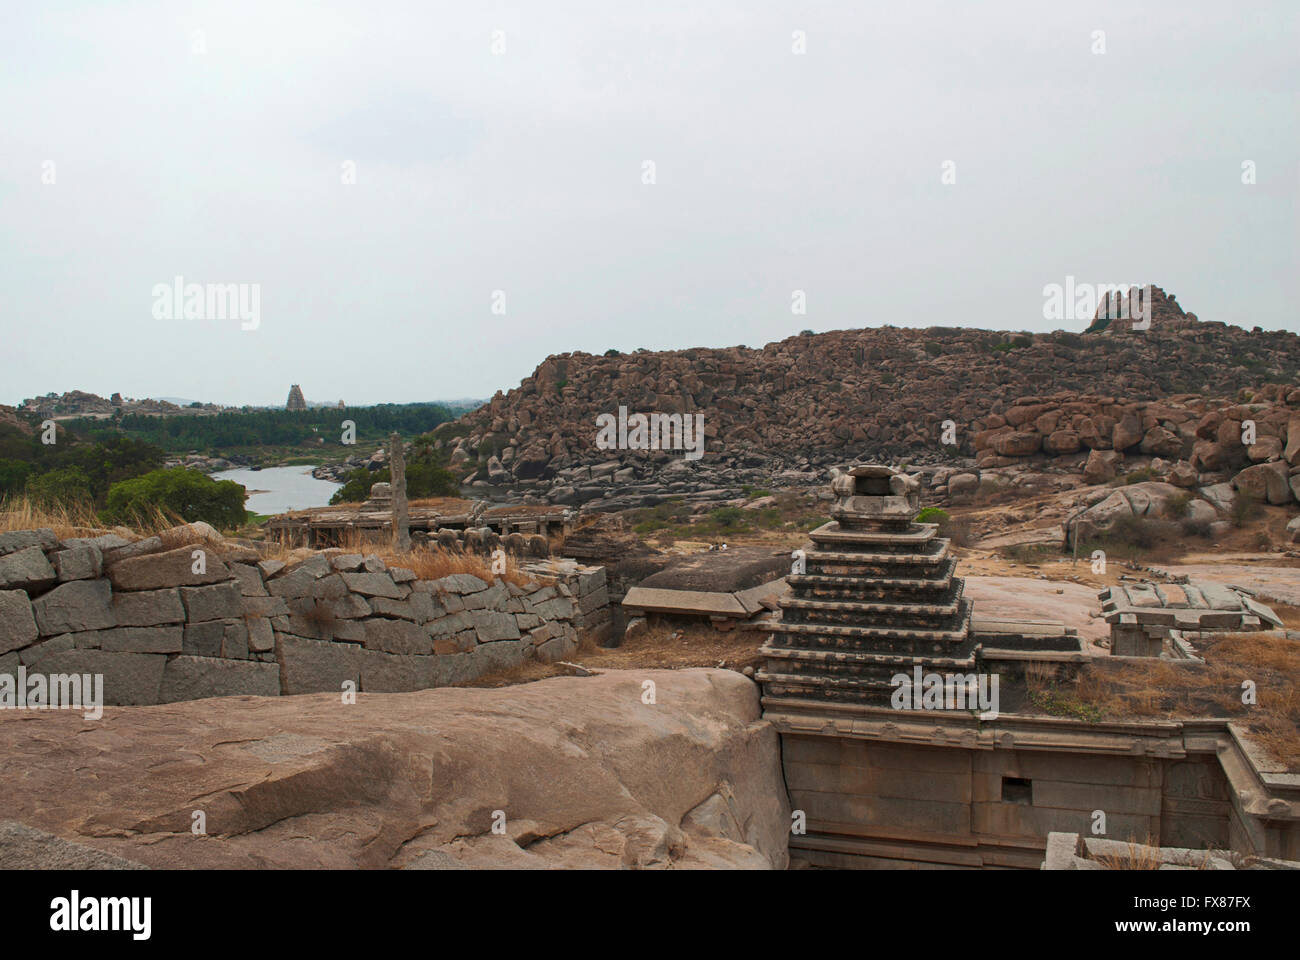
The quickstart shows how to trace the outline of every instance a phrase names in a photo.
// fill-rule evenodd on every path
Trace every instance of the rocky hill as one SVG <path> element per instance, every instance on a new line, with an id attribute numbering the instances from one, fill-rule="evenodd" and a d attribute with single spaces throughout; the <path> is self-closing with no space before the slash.
<path id="1" fill-rule="evenodd" d="M 1300 383 L 1300 339 L 1293 332 L 1252 330 L 1197 319 L 1160 288 L 1152 288 L 1152 328 L 1136 332 L 1127 321 L 1095 322 L 1087 333 L 1032 334 L 946 327 L 904 329 L 887 326 L 795 336 L 761 347 L 706 348 L 598 356 L 577 352 L 550 356 L 518 386 L 439 431 L 454 463 L 477 468 L 472 477 L 477 486 L 566 487 L 592 476 L 592 464 L 627 479 L 689 468 L 727 483 L 751 468 L 805 471 L 859 456 L 908 456 L 915 462 L 975 456 L 975 435 L 1022 397 L 1068 392 L 1113 397 L 1120 403 L 1158 400 L 1178 393 L 1230 398 L 1269 382 Z M 620 405 L 632 413 L 701 413 L 707 442 L 703 459 L 684 463 L 682 452 L 609 450 L 596 446 L 597 416 L 617 416 Z M 956 445 L 940 443 L 947 420 L 954 422 Z"/>
<path id="2" fill-rule="evenodd" d="M 210 403 L 183 407 L 165 400 L 125 398 L 115 392 L 109 400 L 89 392 L 74 390 L 59 395 L 52 392 L 42 396 L 23 400 L 18 409 L 24 414 L 37 417 L 61 419 L 83 417 L 109 418 L 117 413 L 162 416 L 191 415 L 213 415 L 229 408 Z"/>

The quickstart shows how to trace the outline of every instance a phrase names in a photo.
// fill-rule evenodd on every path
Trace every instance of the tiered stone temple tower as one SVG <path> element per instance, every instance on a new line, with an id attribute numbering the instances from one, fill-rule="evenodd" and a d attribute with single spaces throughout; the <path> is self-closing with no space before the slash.
<path id="1" fill-rule="evenodd" d="M 896 686 L 890 680 L 900 673 L 912 677 L 918 665 L 924 673 L 969 674 L 975 671 L 977 645 L 970 632 L 971 602 L 963 597 L 963 581 L 954 576 L 956 560 L 948 554 L 949 540 L 937 537 L 937 525 L 912 522 L 919 508 L 918 481 L 889 466 L 864 464 L 836 477 L 831 486 L 836 498 L 831 521 L 810 533 L 815 548 L 805 554 L 803 570 L 787 577 L 793 594 L 781 601 L 782 619 L 766 627 L 773 634 L 760 650 L 767 660 L 758 675 L 766 700 L 783 699 L 889 707 Z"/>

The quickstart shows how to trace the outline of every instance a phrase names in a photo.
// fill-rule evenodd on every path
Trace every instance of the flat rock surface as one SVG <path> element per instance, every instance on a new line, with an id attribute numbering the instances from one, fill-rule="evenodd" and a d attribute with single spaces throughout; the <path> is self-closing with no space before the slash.
<path id="1" fill-rule="evenodd" d="M 791 552 L 760 546 L 731 546 L 726 550 L 706 551 L 672 559 L 663 569 L 641 581 L 638 585 L 647 588 L 673 590 L 728 593 L 747 589 L 778 579 L 791 571 Z"/>
<path id="2" fill-rule="evenodd" d="M 1109 636 L 1110 628 L 1103 618 L 1091 616 L 1101 608 L 1097 588 L 1074 583 L 1001 576 L 966 576 L 965 597 L 974 600 L 974 614 L 979 617 L 1042 620 L 1061 620 L 1066 626 L 1075 628 L 1086 643 Z"/>
<path id="3" fill-rule="evenodd" d="M 5 818 L 105 853 L 156 868 L 548 867 L 786 867 L 789 815 L 776 732 L 760 716 L 757 685 L 732 670 L 685 669 L 605 672 L 589 678 L 565 677 L 496 689 L 443 688 L 402 694 L 364 694 L 349 706 L 337 694 L 212 699 L 145 707 L 107 707 L 98 722 L 73 712 L 0 711 L 0 768 L 5 771 Z M 206 837 L 191 832 L 197 810 L 206 822 Z M 655 704 L 644 703 L 645 681 L 654 681 Z"/>
<path id="4" fill-rule="evenodd" d="M 1287 567 L 1248 563 L 1215 562 L 1211 563 L 1157 564 L 1160 569 L 1174 575 L 1187 575 L 1193 583 L 1204 581 L 1227 585 L 1237 585 L 1255 592 L 1261 601 L 1282 603 L 1293 606 L 1300 606 L 1300 567 Z"/>

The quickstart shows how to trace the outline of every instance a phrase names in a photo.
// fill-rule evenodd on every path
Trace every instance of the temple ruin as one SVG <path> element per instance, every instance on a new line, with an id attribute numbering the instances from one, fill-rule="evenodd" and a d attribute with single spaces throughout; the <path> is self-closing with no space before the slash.
<path id="1" fill-rule="evenodd" d="M 919 506 L 916 481 L 891 467 L 864 464 L 834 477 L 832 521 L 811 532 L 812 545 L 788 578 L 792 593 L 779 601 L 783 619 L 768 625 L 761 682 L 763 715 L 781 734 L 783 772 L 796 819 L 789 846 L 794 865 L 859 868 L 969 867 L 1040 868 L 1049 832 L 1096 835 L 1099 814 L 1108 838 L 1139 838 L 1160 846 L 1228 849 L 1249 855 L 1295 860 L 1300 853 L 1300 778 L 1276 770 L 1227 719 L 1086 720 L 1010 708 L 1025 704 L 1026 677 L 1032 670 L 1070 675 L 1094 657 L 1071 631 L 1049 620 L 1014 620 L 972 610 L 945 540 L 933 525 L 913 522 Z M 1229 612 L 1209 602 L 1196 613 L 1146 607 L 1152 627 L 1206 625 L 1218 616 L 1244 626 L 1263 613 L 1242 602 Z M 992 690 L 993 701 L 898 696 L 922 678 L 944 694 Z M 1123 595 L 1129 607 L 1145 592 L 1131 589 Z"/>
<path id="2" fill-rule="evenodd" d="M 971 602 L 962 598 L 963 582 L 954 576 L 956 561 L 948 554 L 949 540 L 937 537 L 938 525 L 912 522 L 920 507 L 917 480 L 889 467 L 865 465 L 834 478 L 832 489 L 837 497 L 830 522 L 809 533 L 815 548 L 796 561 L 797 570 L 787 579 L 794 594 L 779 601 L 784 619 L 766 626 L 773 634 L 762 650 L 767 662 L 759 677 L 768 695 L 828 702 L 888 704 L 895 688 L 890 679 L 901 672 L 910 676 L 914 667 L 966 675 L 975 669 L 976 645 L 970 632 Z"/>

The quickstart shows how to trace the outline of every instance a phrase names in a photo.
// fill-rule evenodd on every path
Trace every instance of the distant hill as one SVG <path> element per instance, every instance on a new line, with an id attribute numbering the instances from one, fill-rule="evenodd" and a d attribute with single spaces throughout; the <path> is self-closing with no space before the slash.
<path id="1" fill-rule="evenodd" d="M 983 419 L 1023 397 L 1065 391 L 1150 400 L 1187 392 L 1227 397 L 1268 382 L 1300 383 L 1300 337 L 1287 331 L 1254 331 L 1197 319 L 1162 290 L 1153 287 L 1152 329 L 1135 332 L 1125 320 L 1085 333 L 1064 331 L 1036 334 L 936 326 L 920 330 L 882 326 L 793 336 L 757 349 L 734 347 L 609 354 L 565 353 L 547 357 L 522 384 L 438 431 L 456 463 L 478 463 L 478 478 L 498 483 L 547 476 L 562 468 L 619 457 L 596 447 L 596 418 L 625 406 L 628 413 L 702 413 L 713 462 L 822 455 L 938 453 L 941 423 L 952 419 L 963 439 L 962 453 L 974 453 L 967 440 Z"/>

